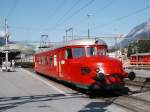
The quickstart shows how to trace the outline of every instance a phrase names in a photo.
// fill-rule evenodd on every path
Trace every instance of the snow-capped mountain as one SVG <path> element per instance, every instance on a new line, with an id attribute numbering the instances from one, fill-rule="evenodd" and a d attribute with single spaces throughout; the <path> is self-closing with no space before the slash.
<path id="1" fill-rule="evenodd" d="M 130 43 L 136 40 L 141 39 L 148 39 L 149 38 L 150 40 L 150 21 L 148 22 L 146 22 L 136 26 L 125 36 L 125 38 L 121 43 L 122 46 L 127 47 L 129 44 Z"/>

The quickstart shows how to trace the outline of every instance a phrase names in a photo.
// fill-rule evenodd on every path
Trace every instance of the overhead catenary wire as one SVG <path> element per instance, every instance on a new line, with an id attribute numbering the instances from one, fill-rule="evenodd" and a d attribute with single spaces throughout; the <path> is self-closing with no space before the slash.
<path id="1" fill-rule="evenodd" d="M 99 13 L 103 11 L 107 8 L 111 6 L 109 5 L 112 5 L 114 2 L 114 0 L 110 0 L 108 3 L 101 8 L 100 8 L 98 12 L 99 12 Z M 96 13 L 95 12 L 95 14 L 96 14 Z"/>
<path id="2" fill-rule="evenodd" d="M 49 15 L 48 13 L 48 20 L 49 18 L 48 22 L 53 18 L 55 17 L 57 13 L 55 13 L 59 11 L 65 6 L 62 4 L 65 4 L 66 0 L 62 0 L 56 7 L 53 11 L 53 13 Z M 49 11 L 48 10 L 48 12 L 49 12 Z"/>
<path id="3" fill-rule="evenodd" d="M 22 30 L 27 31 L 37 32 L 42 31 L 47 31 L 51 30 L 51 28 L 47 28 L 35 27 L 37 28 L 32 27 L 18 26 L 10 26 L 10 29 L 15 30 L 20 30 L 24 31 Z M 64 29 L 63 28 L 60 28 L 56 30 L 60 30 L 64 31 Z M 0 27 L 1 27 L 1 26 L 0 25 Z"/>
<path id="4" fill-rule="evenodd" d="M 77 0 L 72 6 L 72 7 L 67 10 L 65 14 L 61 17 L 59 19 L 57 22 L 57 23 L 56 27 L 65 17 L 66 16 L 79 4 L 80 0 Z"/>
<path id="5" fill-rule="evenodd" d="M 105 27 L 112 24 L 112 23 L 120 21 L 127 18 L 135 15 L 144 11 L 148 9 L 150 7 L 145 7 L 140 9 L 139 9 L 126 15 L 120 17 L 112 20 L 104 23 L 100 25 L 98 25 L 92 28 L 92 29 L 96 29 L 100 27 Z"/>
<path id="6" fill-rule="evenodd" d="M 98 12 L 100 13 L 106 9 L 107 8 L 111 6 L 114 2 L 114 0 L 110 0 L 110 1 L 101 8 L 100 8 Z M 74 24 L 77 26 L 80 24 L 81 25 L 85 20 L 85 19 L 84 17 L 81 21 L 80 20 L 78 24 Z M 94 15 L 96 15 L 96 12 L 93 12 L 95 13 L 91 13 Z M 86 14 L 85 17 L 87 17 Z"/>
<path id="7" fill-rule="evenodd" d="M 67 21 L 79 13 L 84 9 L 93 3 L 95 0 L 90 0 L 89 2 L 82 7 L 77 10 L 73 13 L 71 14 L 73 15 L 71 15 L 66 19 Z"/>
<path id="8" fill-rule="evenodd" d="M 62 20 L 60 24 L 58 23 L 56 23 L 56 24 L 53 28 L 52 30 L 56 29 L 57 27 L 63 25 L 61 24 L 66 22 L 64 21 L 69 21 L 71 19 L 76 15 L 82 11 L 84 9 L 93 3 L 95 0 L 90 0 L 90 1 L 80 8 L 74 12 L 65 19 L 63 21 Z"/>
<path id="9" fill-rule="evenodd" d="M 92 28 L 93 29 L 95 29 L 99 27 L 104 27 L 109 25 L 115 22 L 120 21 L 127 18 L 135 15 L 144 11 L 148 9 L 150 7 L 146 7 L 150 5 L 147 5 L 147 6 L 141 9 L 139 9 L 126 15 L 122 16 L 118 18 L 112 19 L 114 20 L 109 21 L 97 26 Z M 30 28 L 32 27 L 26 28 L 28 27 L 13 27 L 12 25 L 12 28 L 18 29 L 22 28 L 21 29 L 29 30 L 27 29 L 34 30 Z M 112 1 L 109 1 L 111 2 L 107 4 L 109 5 L 104 6 L 102 9 L 105 7 L 105 8 L 109 6 L 111 3 L 112 5 Z M 50 30 L 50 27 L 49 29 L 47 28 L 41 28 L 38 30 L 46 30 L 44 29 Z M 33 29 L 36 30 L 38 29 Z M 77 2 L 76 1 L 76 3 L 77 3 Z M 148 2 L 147 1 L 147 3 L 148 3 Z M 72 7 L 73 7 L 73 6 L 72 5 Z M 63 29 L 62 28 L 62 30 L 63 30 Z"/>
<path id="10" fill-rule="evenodd" d="M 6 17 L 6 18 L 10 18 L 15 10 L 17 6 L 18 2 L 18 0 L 14 0 L 13 5 L 12 3 L 12 7 L 10 7 L 10 9 Z"/>
<path id="11" fill-rule="evenodd" d="M 127 18 L 135 15 L 142 12 L 148 8 L 149 8 L 149 2 L 148 1 L 150 0 L 146 0 L 147 2 L 147 7 L 145 8 L 140 9 L 135 11 L 128 14 L 115 19 L 114 19 L 102 24 L 95 27 L 93 27 L 93 29 L 97 29 L 99 27 L 103 27 L 108 26 L 108 25 L 118 21 L 120 21 Z M 43 32 L 46 28 L 37 28 L 37 26 L 35 30 L 35 28 L 32 29 L 30 26 L 29 28 L 25 27 L 22 29 L 27 30 L 32 30 L 39 32 L 37 30 L 43 30 Z M 69 14 L 70 14 L 71 11 L 64 17 L 64 18 Z M 110 4 L 114 3 L 111 1 L 110 1 Z M 16 28 L 12 26 L 10 27 L 13 28 L 15 29 Z M 51 30 L 51 28 L 48 29 L 48 27 L 47 30 Z M 109 5 L 107 6 L 106 4 L 106 9 Z M 17 28 L 16 29 L 20 30 L 21 29 Z M 65 24 L 65 23 L 63 20 L 64 24 Z M 58 27 L 59 26 L 55 27 L 58 28 Z M 105 7 L 104 8 L 105 10 Z M 66 22 L 66 19 L 65 20 Z"/>
<path id="12" fill-rule="evenodd" d="M 140 9 L 126 15 L 120 17 L 112 20 L 104 23 L 100 25 L 96 26 L 90 29 L 95 29 L 95 30 L 100 27 L 105 27 L 114 23 L 115 22 L 117 22 L 127 18 L 135 15 L 144 11 L 148 9 L 150 7 L 147 7 Z M 37 31 L 37 29 L 33 29 L 32 30 L 30 26 L 30 28 L 24 27 L 18 27 L 12 26 L 11 28 L 22 30 L 28 30 Z M 43 28 L 42 29 L 38 29 L 39 30 L 43 30 L 44 32 L 45 29 L 50 30 L 52 29 Z M 63 30 L 65 29 L 60 29 Z"/>
<path id="13" fill-rule="evenodd" d="M 73 8 L 77 6 L 75 5 L 79 5 L 77 4 L 81 1 L 79 0 L 78 0 L 72 5 L 71 9 L 70 7 L 68 11 L 67 9 L 67 12 L 58 20 L 61 20 L 70 13 Z M 75 11 L 72 15 L 74 15 L 78 13 L 80 12 L 78 11 L 80 11 L 90 5 L 91 5 L 92 2 L 94 2 L 94 0 L 90 0 L 89 2 L 82 7 Z M 12 26 L 10 27 L 14 29 L 25 30 L 33 30 L 31 31 L 35 30 L 34 31 L 38 29 L 33 29 L 30 27 L 18 27 Z M 106 8 L 110 5 L 111 5 L 113 0 L 112 0 L 102 8 L 101 11 Z M 52 29 L 50 28 L 41 28 L 37 30 L 43 30 L 43 31 L 47 30 L 48 31 Z M 61 9 L 60 6 L 64 6 L 61 4 L 65 2 L 65 0 L 63 0 L 58 6 L 56 9 L 59 7 L 59 9 Z M 62 21 L 57 22 L 59 23 Z M 54 14 L 53 16 L 51 17 L 55 16 Z M 65 18 L 64 22 L 66 20 Z M 53 13 L 55 14 L 57 13 Z M 63 28 L 62 30 L 64 30 Z M 69 17 L 70 19 L 70 16 Z"/>

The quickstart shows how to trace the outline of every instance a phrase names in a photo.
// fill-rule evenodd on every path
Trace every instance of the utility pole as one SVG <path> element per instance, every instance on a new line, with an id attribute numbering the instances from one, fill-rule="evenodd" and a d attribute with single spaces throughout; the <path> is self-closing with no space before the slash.
<path id="1" fill-rule="evenodd" d="M 8 36 L 8 30 L 7 19 L 5 17 L 5 28 L 4 26 L 5 30 L 5 60 L 6 66 L 8 63 L 8 38 L 9 34 Z"/>
<path id="2" fill-rule="evenodd" d="M 10 62 L 7 61 L 9 61 L 8 58 L 8 51 L 9 53 L 8 48 L 8 36 L 9 38 L 8 29 L 7 20 L 5 17 L 5 22 L 4 29 L 5 31 L 4 32 L 5 36 L 4 34 L 5 42 L 5 51 L 4 49 L 5 57 L 5 61 L 6 62 L 2 63 L 2 71 L 9 71 L 10 69 Z"/>

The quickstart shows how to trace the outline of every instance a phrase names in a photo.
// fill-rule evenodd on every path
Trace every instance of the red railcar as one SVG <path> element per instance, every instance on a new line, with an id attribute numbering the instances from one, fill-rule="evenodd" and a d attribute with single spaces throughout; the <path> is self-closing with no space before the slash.
<path id="1" fill-rule="evenodd" d="M 150 53 L 136 53 L 138 54 L 134 54 L 130 56 L 130 64 L 135 65 L 150 65 Z"/>
<path id="2" fill-rule="evenodd" d="M 87 89 L 96 89 L 103 88 L 107 89 L 113 87 L 118 87 L 118 85 L 122 85 L 124 84 L 123 79 L 129 77 L 132 81 L 135 77 L 135 75 L 133 72 L 129 73 L 129 74 L 125 72 L 120 61 L 110 57 L 106 56 L 107 46 L 105 42 L 99 39 L 95 39 L 91 38 L 92 39 L 78 39 L 69 41 L 64 43 L 63 45 L 56 48 L 51 48 L 50 50 L 38 53 L 35 54 L 35 66 L 34 68 L 35 72 L 38 72 L 48 76 L 74 84 L 79 87 Z"/>

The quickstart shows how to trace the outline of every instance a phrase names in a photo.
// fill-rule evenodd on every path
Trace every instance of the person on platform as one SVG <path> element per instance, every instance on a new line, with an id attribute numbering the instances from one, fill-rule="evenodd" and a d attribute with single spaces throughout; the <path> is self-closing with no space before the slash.
<path id="1" fill-rule="evenodd" d="M 13 59 L 11 63 L 12 65 L 12 70 L 15 71 L 15 61 Z"/>

